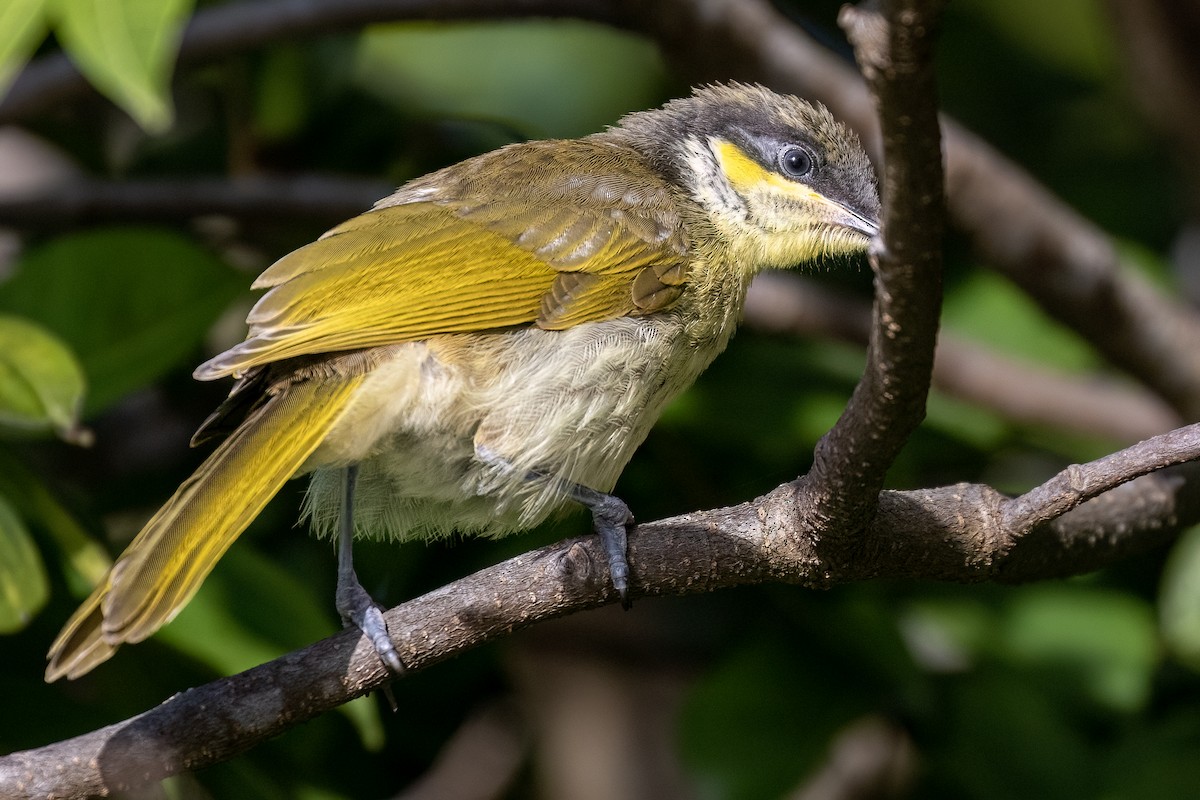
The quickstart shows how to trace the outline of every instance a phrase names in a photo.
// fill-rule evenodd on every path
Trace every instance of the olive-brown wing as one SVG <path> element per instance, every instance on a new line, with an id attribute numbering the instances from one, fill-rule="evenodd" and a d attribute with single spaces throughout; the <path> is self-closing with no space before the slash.
<path id="1" fill-rule="evenodd" d="M 248 339 L 196 369 L 198 379 L 243 373 L 256 366 L 298 356 L 350 350 L 421 339 L 436 334 L 488 330 L 535 324 L 548 329 L 660 310 L 673 302 L 685 280 L 686 244 L 670 186 L 640 165 L 634 154 L 622 148 L 576 140 L 515 145 L 462 163 L 409 184 L 373 210 L 348 221 L 272 265 L 254 285 L 268 290 L 250 312 Z"/>

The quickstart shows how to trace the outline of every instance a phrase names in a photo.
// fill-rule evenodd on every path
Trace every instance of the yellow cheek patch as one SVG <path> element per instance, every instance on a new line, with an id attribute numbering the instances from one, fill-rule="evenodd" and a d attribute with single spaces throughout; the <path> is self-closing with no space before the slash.
<path id="1" fill-rule="evenodd" d="M 724 139 L 714 139 L 712 145 L 722 171 L 732 187 L 745 198 L 752 190 L 767 188 L 797 198 L 812 200 L 823 199 L 820 195 L 802 184 L 790 181 L 780 175 L 764 168 L 736 145 Z"/>

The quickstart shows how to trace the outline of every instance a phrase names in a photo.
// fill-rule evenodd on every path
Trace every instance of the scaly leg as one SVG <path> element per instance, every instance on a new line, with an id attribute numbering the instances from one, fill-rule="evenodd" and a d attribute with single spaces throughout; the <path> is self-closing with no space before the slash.
<path id="1" fill-rule="evenodd" d="M 614 495 L 600 492 L 580 484 L 568 483 L 567 488 L 571 497 L 589 509 L 592 513 L 594 529 L 600 537 L 608 558 L 612 584 L 619 594 L 623 608 L 629 609 L 631 605 L 628 594 L 627 527 L 635 521 L 627 505 Z"/>
<path id="2" fill-rule="evenodd" d="M 524 479 L 531 481 L 556 480 L 571 498 L 588 508 L 592 512 L 594 530 L 600 537 L 608 560 L 612 584 L 619 594 L 623 608 L 632 607 L 628 595 L 627 527 L 635 521 L 627 505 L 617 497 L 574 482 L 562 481 L 537 470 L 529 470 Z M 475 444 L 476 456 L 486 463 L 500 465 L 511 470 L 513 466 L 506 460 L 483 445 Z"/>
<path id="3" fill-rule="evenodd" d="M 346 468 L 342 511 L 339 528 L 337 585 L 335 598 L 336 606 L 344 625 L 357 627 L 372 642 L 378 655 L 392 673 L 398 675 L 403 673 L 404 667 L 389 637 L 380 607 L 360 584 L 353 566 L 352 550 L 354 530 L 353 517 L 353 497 L 358 469 L 356 464 Z"/>

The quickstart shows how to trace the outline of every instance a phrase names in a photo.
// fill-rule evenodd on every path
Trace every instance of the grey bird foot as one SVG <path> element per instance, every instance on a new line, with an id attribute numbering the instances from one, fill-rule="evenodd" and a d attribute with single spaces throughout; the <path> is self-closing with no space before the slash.
<path id="1" fill-rule="evenodd" d="M 355 626 L 371 641 L 379 657 L 392 674 L 398 676 L 404 673 L 404 666 L 390 639 L 380 607 L 361 585 L 353 566 L 352 542 L 354 529 L 353 520 L 353 498 L 358 469 L 357 465 L 351 465 L 345 469 L 342 515 L 340 520 L 338 542 L 338 565 L 335 604 L 345 627 Z M 388 689 L 388 696 L 394 708 L 395 704 Z"/>
<path id="2" fill-rule="evenodd" d="M 627 610 L 633 605 L 628 596 L 629 567 L 627 557 L 627 529 L 635 520 L 626 503 L 615 496 L 593 490 L 585 486 L 575 485 L 572 489 L 573 498 L 587 507 L 592 512 L 594 529 L 600 537 L 607 556 L 612 584 L 618 593 L 623 608 Z"/>
<path id="3" fill-rule="evenodd" d="M 337 588 L 336 605 L 344 626 L 357 628 L 370 640 L 381 660 L 394 676 L 404 674 L 405 668 L 389 636 L 381 608 L 358 582 L 352 583 L 341 585 Z"/>
<path id="4" fill-rule="evenodd" d="M 594 530 L 600 537 L 607 557 L 612 584 L 618 593 L 623 607 L 627 610 L 632 606 L 628 594 L 628 581 L 630 572 L 627 557 L 627 528 L 634 523 L 634 518 L 627 505 L 615 496 L 595 490 L 584 485 L 553 478 L 538 470 L 528 470 L 525 476 L 528 481 L 541 481 L 552 480 L 564 488 L 572 499 L 588 508 L 592 513 Z M 486 446 L 477 442 L 475 446 L 476 456 L 485 463 L 499 465 L 512 470 L 512 464 Z"/>

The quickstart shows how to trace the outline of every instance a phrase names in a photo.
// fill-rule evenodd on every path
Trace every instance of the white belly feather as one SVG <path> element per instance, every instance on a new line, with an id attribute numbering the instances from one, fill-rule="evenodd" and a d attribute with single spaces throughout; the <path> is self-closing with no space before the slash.
<path id="1" fill-rule="evenodd" d="M 334 533 L 340 513 L 344 465 L 360 463 L 354 513 L 358 534 L 403 539 L 459 534 L 497 536 L 534 526 L 567 504 L 564 480 L 608 492 L 666 404 L 691 383 L 727 344 L 734 320 L 723 321 L 702 338 L 689 334 L 672 314 L 582 324 L 560 332 L 530 329 L 474 336 L 470 352 L 463 349 L 461 338 L 450 336 L 392 347 L 387 358 L 369 374 L 345 416 L 305 467 L 313 473 L 306 509 L 319 535 Z"/>

